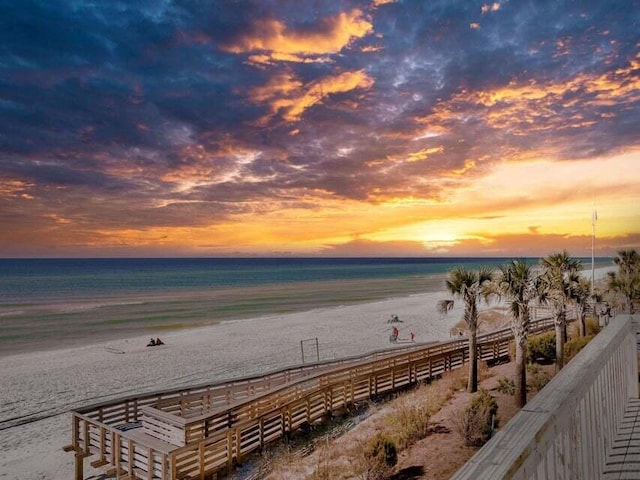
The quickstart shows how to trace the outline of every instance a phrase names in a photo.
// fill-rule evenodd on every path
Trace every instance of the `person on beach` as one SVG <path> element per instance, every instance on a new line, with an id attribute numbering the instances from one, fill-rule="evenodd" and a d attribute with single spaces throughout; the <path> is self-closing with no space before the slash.
<path id="1" fill-rule="evenodd" d="M 399 331 L 397 327 L 394 326 L 392 330 L 392 333 L 393 343 L 396 343 L 399 335 Z"/>
<path id="2" fill-rule="evenodd" d="M 156 344 L 156 342 L 152 337 L 147 345 L 147 347 L 151 346 L 155 346 Z"/>
<path id="3" fill-rule="evenodd" d="M 160 345 L 164 345 L 164 341 L 163 343 L 162 340 L 158 337 L 155 342 L 156 347 L 157 346 Z"/>
<path id="4" fill-rule="evenodd" d="M 413 332 L 410 332 L 411 343 L 412 342 L 416 341 L 415 340 L 415 336 Z"/>

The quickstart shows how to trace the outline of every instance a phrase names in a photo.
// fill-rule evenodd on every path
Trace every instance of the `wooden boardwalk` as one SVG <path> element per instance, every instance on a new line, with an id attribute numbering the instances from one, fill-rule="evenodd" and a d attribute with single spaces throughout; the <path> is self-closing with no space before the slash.
<path id="1" fill-rule="evenodd" d="M 631 399 L 625 412 L 620 426 L 612 445 L 611 450 L 607 458 L 603 474 L 603 480 L 636 480 L 640 479 L 640 399 Z"/>
<path id="2" fill-rule="evenodd" d="M 468 362 L 468 342 L 467 337 L 431 345 L 411 345 L 344 359 L 294 367 L 262 375 L 121 399 L 72 411 L 71 443 L 63 449 L 75 454 L 75 480 L 84 479 L 84 462 L 88 457 L 92 467 L 100 468 L 117 479 L 175 480 L 212 478 L 217 472 L 230 469 L 247 455 L 285 436 L 303 425 L 321 421 L 327 414 L 351 404 L 435 378 Z M 478 336 L 478 359 L 495 360 L 507 357 L 512 336 L 509 328 Z M 548 317 L 531 322 L 531 333 L 553 329 L 553 323 Z M 546 312 L 541 309 L 537 314 L 544 317 Z"/>
<path id="3" fill-rule="evenodd" d="M 610 452 L 606 460 L 605 468 L 603 474 L 603 480 L 635 480 L 640 479 L 640 399 L 633 397 L 629 402 L 616 436 Z M 640 367 L 640 323 L 636 325 L 636 344 L 638 352 L 637 358 Z M 640 390 L 640 376 L 639 378 L 639 392 Z"/>

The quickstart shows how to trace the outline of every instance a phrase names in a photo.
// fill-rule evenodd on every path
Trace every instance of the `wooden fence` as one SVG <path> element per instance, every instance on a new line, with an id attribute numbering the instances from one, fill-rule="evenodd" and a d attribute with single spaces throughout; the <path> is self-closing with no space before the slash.
<path id="1" fill-rule="evenodd" d="M 638 326 L 630 315 L 619 315 L 540 391 L 506 426 L 454 475 L 453 480 L 534 479 L 574 479 L 597 480 L 602 478 L 606 459 L 630 400 L 638 398 L 638 371 L 636 333 Z M 638 478 L 636 475 L 615 478 Z"/>
<path id="2" fill-rule="evenodd" d="M 94 405 L 72 412 L 72 443 L 63 449 L 75 453 L 75 480 L 84 479 L 84 458 L 95 457 L 91 464 L 94 468 L 101 467 L 118 479 L 169 480 L 207 478 L 219 471 L 229 469 L 248 454 L 286 435 L 302 425 L 318 421 L 330 412 L 356 402 L 434 378 L 468 361 L 468 339 L 462 338 L 431 345 L 413 345 L 343 359 L 293 367 L 257 376 L 115 400 L 104 404 Z M 478 336 L 478 358 L 484 360 L 508 357 L 508 346 L 512 336 L 509 328 Z M 553 328 L 552 319 L 543 318 L 533 321 L 530 328 L 532 333 Z M 535 315 L 542 318 L 546 312 L 540 308 Z"/>

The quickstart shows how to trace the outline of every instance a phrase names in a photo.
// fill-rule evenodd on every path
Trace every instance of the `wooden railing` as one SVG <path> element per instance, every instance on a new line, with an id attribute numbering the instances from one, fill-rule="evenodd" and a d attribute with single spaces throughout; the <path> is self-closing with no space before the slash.
<path id="1" fill-rule="evenodd" d="M 630 399 L 638 398 L 637 325 L 631 315 L 619 315 L 569 363 L 490 441 L 466 464 L 454 475 L 453 480 L 473 480 L 553 478 L 601 479 L 605 460 Z"/>
<path id="2" fill-rule="evenodd" d="M 392 391 L 407 385 L 434 378 L 468 361 L 468 340 L 463 338 L 432 345 L 413 345 L 343 359 L 293 367 L 262 375 L 121 399 L 72 412 L 72 443 L 64 449 L 76 453 L 76 480 L 83 479 L 83 458 L 97 455 L 91 466 L 104 467 L 119 479 L 127 478 L 162 479 L 199 478 L 233 465 L 249 453 L 272 441 L 287 435 L 302 424 L 315 422 L 330 412 L 354 402 Z M 512 337 L 509 328 L 478 336 L 478 357 L 483 360 L 502 358 L 508 355 L 508 344 Z M 553 329 L 553 322 L 548 318 L 532 322 L 531 332 Z M 545 316 L 541 309 L 537 316 Z"/>

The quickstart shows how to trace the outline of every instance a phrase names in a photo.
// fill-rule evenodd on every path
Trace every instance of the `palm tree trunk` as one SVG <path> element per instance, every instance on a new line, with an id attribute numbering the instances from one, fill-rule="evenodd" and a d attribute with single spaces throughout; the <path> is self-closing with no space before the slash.
<path id="1" fill-rule="evenodd" d="M 556 373 L 562 369 L 564 365 L 564 332 L 563 323 L 561 318 L 556 318 L 555 321 L 556 359 L 555 369 Z"/>
<path id="2" fill-rule="evenodd" d="M 478 386 L 478 372 L 477 349 L 477 325 L 473 324 L 475 325 L 470 326 L 469 345 L 469 366 L 468 387 L 467 389 L 469 393 L 476 393 Z"/>
<path id="3" fill-rule="evenodd" d="M 526 380 L 526 365 L 525 360 L 526 344 L 527 342 L 526 337 L 523 336 L 515 339 L 516 343 L 516 363 L 515 368 L 516 372 L 515 391 L 515 397 L 516 405 L 520 408 L 524 407 L 527 401 Z"/>
<path id="4" fill-rule="evenodd" d="M 582 337 L 586 336 L 586 310 L 583 306 L 579 305 L 576 306 L 576 311 L 577 319 L 579 327 L 579 335 Z"/>

